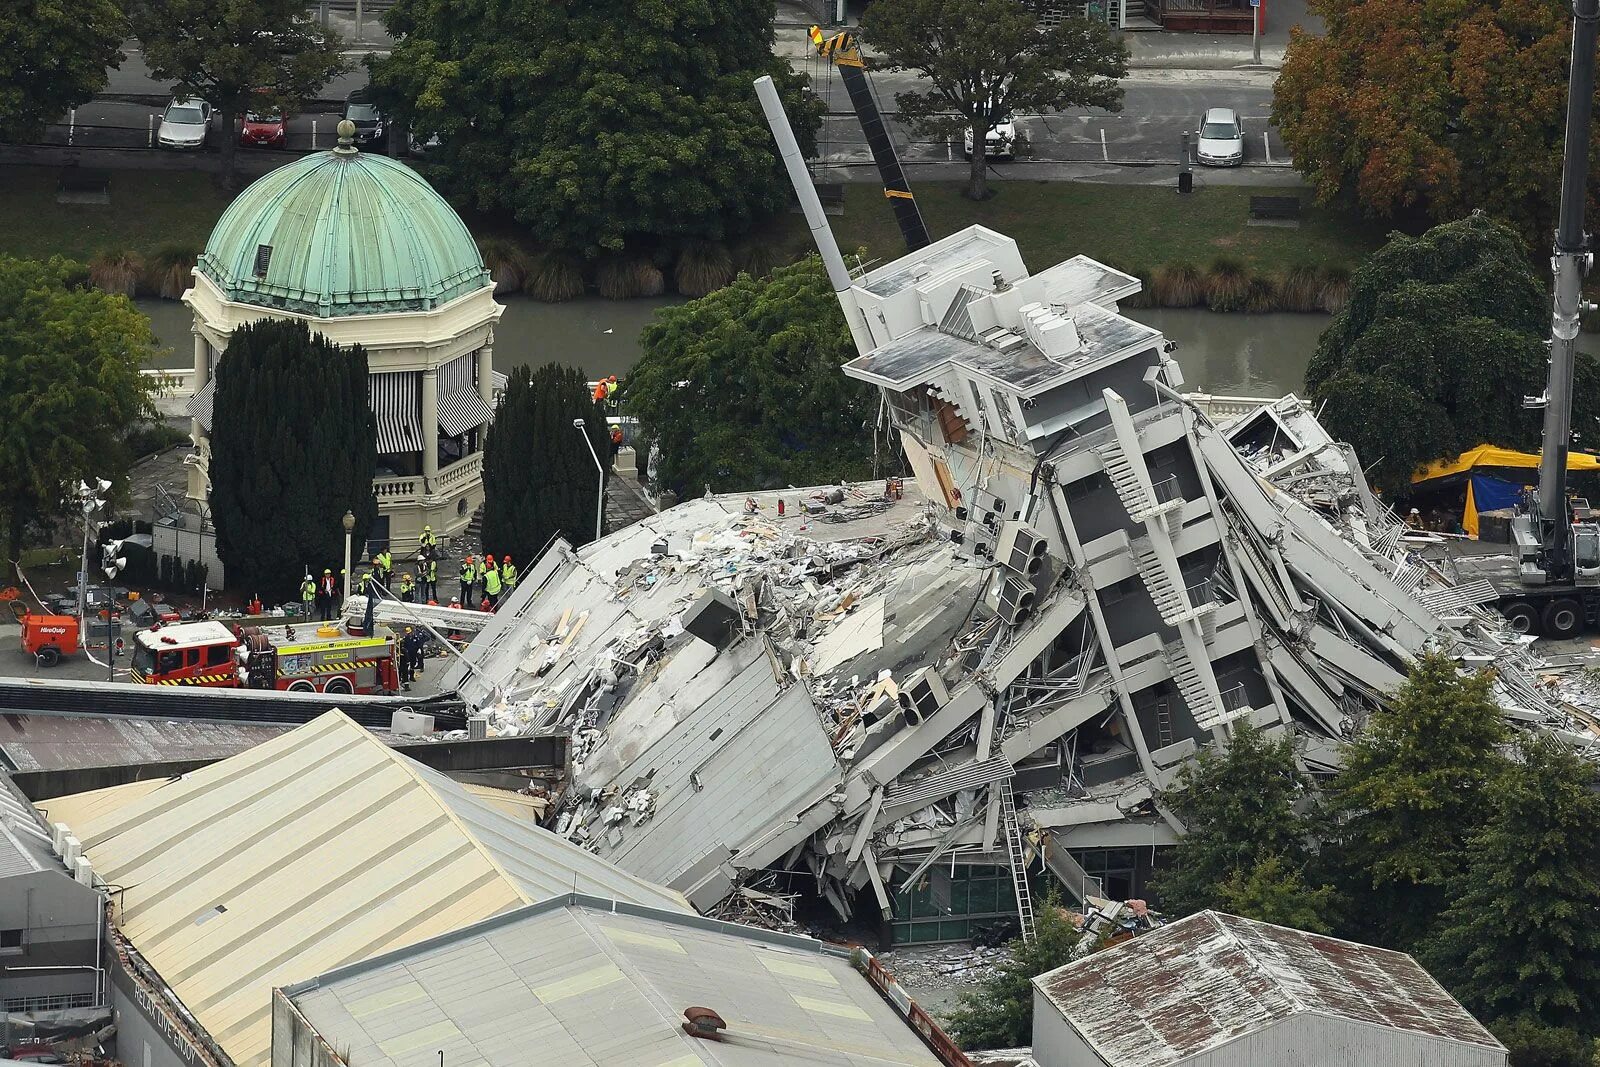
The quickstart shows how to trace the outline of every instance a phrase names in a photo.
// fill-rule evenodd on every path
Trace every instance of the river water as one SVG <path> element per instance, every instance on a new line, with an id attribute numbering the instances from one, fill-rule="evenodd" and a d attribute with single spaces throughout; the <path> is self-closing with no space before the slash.
<path id="1" fill-rule="evenodd" d="M 1133 309 L 1127 314 L 1160 330 L 1180 344 L 1177 353 L 1189 389 L 1236 395 L 1274 395 L 1303 390 L 1304 370 L 1328 316 L 1281 313 L 1254 315 L 1212 313 L 1203 310 Z M 516 365 L 556 361 L 577 366 L 591 378 L 626 371 L 638 357 L 637 337 L 657 309 L 675 302 L 669 298 L 620 301 L 589 298 L 554 305 L 511 296 L 496 332 L 495 368 L 508 373 Z M 150 317 L 160 342 L 170 350 L 156 362 L 163 367 L 193 366 L 188 307 L 176 301 L 142 299 L 135 302 Z"/>

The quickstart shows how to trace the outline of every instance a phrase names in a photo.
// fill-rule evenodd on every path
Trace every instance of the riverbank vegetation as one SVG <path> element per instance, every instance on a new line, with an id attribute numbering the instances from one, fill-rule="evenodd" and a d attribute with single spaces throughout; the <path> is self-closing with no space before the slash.
<path id="1" fill-rule="evenodd" d="M 1338 311 L 1352 272 L 1382 241 L 1380 228 L 1308 203 L 1298 228 L 1248 225 L 1249 187 L 1209 186 L 1185 197 L 1168 187 L 1011 181 L 1003 195 L 978 204 L 962 196 L 960 182 L 924 182 L 916 190 L 924 216 L 936 239 L 976 222 L 1015 236 L 1030 267 L 1037 270 L 1076 254 L 1088 255 L 1141 278 L 1146 290 L 1129 305 L 1254 311 Z M 110 206 L 56 204 L 54 168 L 0 166 L 0 197 L 15 207 L 0 235 L 0 252 L 31 258 L 62 254 L 86 263 L 106 288 L 135 295 L 174 297 L 227 200 L 203 174 L 119 170 L 112 175 Z M 813 251 L 802 216 L 788 213 L 739 243 L 695 242 L 670 255 L 586 260 L 536 245 L 512 221 L 466 211 L 462 215 L 480 239 L 480 248 L 502 294 L 522 292 L 541 300 L 573 299 L 591 290 L 618 299 L 672 290 L 695 297 L 726 285 L 741 270 L 758 278 Z M 899 232 L 877 186 L 862 183 L 845 187 L 841 214 L 829 217 L 842 247 L 862 250 L 866 262 L 892 260 L 904 249 Z"/>

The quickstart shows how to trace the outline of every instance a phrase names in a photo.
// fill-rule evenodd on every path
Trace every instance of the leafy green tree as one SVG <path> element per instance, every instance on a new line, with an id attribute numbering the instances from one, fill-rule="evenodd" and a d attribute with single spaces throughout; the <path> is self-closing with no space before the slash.
<path id="1" fill-rule="evenodd" d="M 1278 923 L 1292 913 L 1297 917 L 1316 916 L 1312 926 L 1325 926 L 1320 916 L 1327 902 L 1326 891 L 1308 886 L 1303 873 L 1309 860 L 1308 825 L 1294 808 L 1309 795 L 1310 782 L 1296 764 L 1292 738 L 1286 734 L 1273 738 L 1246 722 L 1238 723 L 1224 752 L 1206 748 L 1181 770 L 1175 786 L 1164 794 L 1163 801 L 1185 826 L 1185 831 L 1153 889 L 1164 910 L 1180 915 L 1213 908 Z"/>
<path id="2" fill-rule="evenodd" d="M 1453 885 L 1467 864 L 1469 840 L 1490 810 L 1490 784 L 1505 765 L 1498 748 L 1507 740 L 1507 729 L 1485 673 L 1461 676 L 1454 661 L 1439 653 L 1420 658 L 1391 702 L 1373 712 L 1363 732 L 1346 747 L 1344 767 L 1331 783 L 1329 801 L 1337 825 L 1328 847 L 1360 936 L 1409 952 L 1421 945 L 1444 911 Z"/>
<path id="3" fill-rule="evenodd" d="M 129 432 L 154 412 L 147 378 L 139 371 L 158 351 L 150 322 L 126 297 L 108 295 L 88 286 L 82 268 L 59 257 L 46 262 L 0 257 L 0 531 L 4 534 L 3 558 L 14 565 L 29 529 L 76 509 L 62 502 L 70 486 L 80 479 L 105 478 L 124 485 L 130 456 L 123 442 Z"/>
<path id="4" fill-rule="evenodd" d="M 1236 869 L 1217 889 L 1218 910 L 1264 922 L 1315 932 L 1328 933 L 1332 930 L 1329 918 L 1335 911 L 1334 888 L 1328 885 L 1311 886 L 1307 881 L 1304 867 L 1273 854 L 1262 859 L 1249 869 Z"/>
<path id="5" fill-rule="evenodd" d="M 856 355 L 846 324 L 817 256 L 776 270 L 767 280 L 741 275 L 733 284 L 682 306 L 662 309 L 641 334 L 642 356 L 624 383 L 624 409 L 639 418 L 644 437 L 660 446 L 658 481 L 669 488 L 698 495 L 704 485 L 725 491 L 805 485 L 870 476 L 872 453 L 870 422 L 876 413 L 876 390 L 845 376 L 838 368 Z"/>
<path id="6" fill-rule="evenodd" d="M 774 77 L 802 138 L 811 138 L 820 120 L 819 109 L 802 101 L 801 79 L 771 53 L 773 6 L 769 0 L 600 0 L 578 5 L 548 0 L 483 0 L 466 19 L 456 0 L 399 0 L 384 18 L 397 43 L 388 57 L 371 61 L 374 85 L 419 135 L 440 134 L 442 145 L 429 153 L 428 170 L 441 188 L 485 211 L 507 210 L 553 248 L 586 257 L 623 253 L 650 255 L 701 240 L 720 241 L 742 234 L 788 206 L 790 191 L 750 82 L 764 73 Z"/>
<path id="7" fill-rule="evenodd" d="M 1489 819 L 1470 843 L 1470 859 L 1451 884 L 1451 902 L 1425 955 L 1430 968 L 1467 1007 L 1484 1019 L 1523 1015 L 1549 1026 L 1594 1032 L 1593 1005 L 1600 1000 L 1600 796 L 1595 767 L 1565 747 L 1541 736 L 1523 742 L 1520 761 L 1510 763 L 1488 790 Z"/>
<path id="8" fill-rule="evenodd" d="M 352 541 L 358 554 L 378 514 L 371 483 L 376 467 L 376 420 L 370 407 L 367 355 L 360 346 L 342 347 L 294 320 L 261 320 L 236 329 L 217 368 L 212 425 L 211 508 L 229 587 L 273 599 L 295 596 L 303 573 L 339 568 L 343 550 L 343 516 L 348 509 L 357 519 Z"/>
<path id="9" fill-rule="evenodd" d="M 238 139 L 237 122 L 245 112 L 267 100 L 289 109 L 315 94 L 329 79 L 346 70 L 338 35 L 320 27 L 300 0 L 233 0 L 221 5 L 209 0 L 128 0 L 129 20 L 154 78 L 173 81 L 176 97 L 197 97 L 210 102 L 220 119 L 221 184 L 231 190 Z"/>
<path id="10" fill-rule="evenodd" d="M 485 550 L 496 553 L 510 552 L 526 569 L 558 534 L 574 546 L 594 540 L 600 477 L 593 458 L 598 455 L 609 471 L 610 441 L 605 415 L 594 401 L 581 371 L 553 363 L 534 370 L 519 365 L 511 374 L 485 448 L 483 475 L 485 499 L 482 533 Z M 575 419 L 585 424 L 581 435 L 575 427 Z"/>
<path id="11" fill-rule="evenodd" d="M 8 5 L 0 23 L 0 141 L 13 142 L 37 139 L 47 124 L 60 121 L 69 109 L 88 100 L 107 85 L 107 68 L 118 67 L 124 57 L 119 47 L 126 34 L 123 17 L 116 0 L 22 0 Z"/>
<path id="12" fill-rule="evenodd" d="M 950 1014 L 948 1031 L 964 1050 L 1019 1047 L 1032 1043 L 1033 996 L 1032 979 L 1072 961 L 1082 936 L 1054 898 L 1037 911 L 1034 937 L 1031 941 L 1013 940 L 1008 946 L 1009 957 L 992 974 L 975 988 L 962 991 L 959 1004 Z"/>
<path id="13" fill-rule="evenodd" d="M 1507 226 L 1477 214 L 1433 228 L 1419 238 L 1396 234 L 1354 274 L 1347 305 L 1322 335 L 1306 374 L 1308 391 L 1331 434 L 1356 448 L 1376 485 L 1388 492 L 1402 492 L 1418 467 L 1483 443 L 1536 450 L 1540 443 L 1541 413 L 1521 407 L 1524 396 L 1541 394 L 1545 389 L 1550 298 L 1546 286 L 1531 271 L 1523 244 Z M 1600 367 L 1592 356 L 1579 354 L 1573 423 L 1581 437 L 1593 438 L 1600 409 Z"/>
<path id="14" fill-rule="evenodd" d="M 861 24 L 864 41 L 883 55 L 881 66 L 891 70 L 912 70 L 929 81 L 930 89 L 896 93 L 899 115 L 920 135 L 944 138 L 970 131 L 973 147 L 966 196 L 979 201 L 989 196 L 984 146 L 988 134 L 1004 116 L 1018 111 L 1043 112 L 1088 105 L 1119 112 L 1123 95 L 1119 80 L 1127 75 L 1128 49 L 1111 35 L 1103 20 L 1066 16 L 1048 28 L 1040 25 L 1035 7 L 1020 0 L 880 0 L 867 8 Z"/>
<path id="15" fill-rule="evenodd" d="M 1326 24 L 1320 35 L 1294 31 L 1274 93 L 1274 115 L 1297 166 L 1313 184 L 1321 201 L 1347 200 L 1378 218 L 1422 212 L 1437 221 L 1459 218 L 1480 207 L 1512 222 L 1526 238 L 1548 241 L 1553 225 L 1560 170 L 1571 13 L 1568 5 L 1552 0 L 1312 0 L 1310 7 Z"/>
<path id="16" fill-rule="evenodd" d="M 1593 1039 L 1576 1031 L 1548 1026 L 1523 1016 L 1493 1021 L 1489 1028 L 1509 1050 L 1509 1067 L 1594 1067 L 1600 1060 L 1600 1053 Z"/>

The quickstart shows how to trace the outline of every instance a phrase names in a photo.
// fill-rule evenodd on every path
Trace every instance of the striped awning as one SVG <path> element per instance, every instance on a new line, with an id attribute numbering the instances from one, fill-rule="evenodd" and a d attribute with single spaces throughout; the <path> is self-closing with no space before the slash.
<path id="1" fill-rule="evenodd" d="M 190 397 L 185 406 L 185 412 L 194 419 L 209 433 L 211 428 L 213 404 L 216 380 L 213 375 L 199 391 Z"/>
<path id="2" fill-rule="evenodd" d="M 440 367 L 438 371 L 438 424 L 442 433 L 451 437 L 459 437 L 492 420 L 492 411 L 479 394 L 474 380 L 475 354 L 468 354 Z"/>
<path id="3" fill-rule="evenodd" d="M 401 454 L 421 451 L 423 439 L 420 420 L 420 380 L 417 371 L 370 374 L 369 402 L 377 421 L 377 451 L 381 454 Z"/>

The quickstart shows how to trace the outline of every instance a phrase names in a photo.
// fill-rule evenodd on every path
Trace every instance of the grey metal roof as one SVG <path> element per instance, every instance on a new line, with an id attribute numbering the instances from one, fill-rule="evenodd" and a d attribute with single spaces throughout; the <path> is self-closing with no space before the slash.
<path id="1" fill-rule="evenodd" d="M 800 1063 L 826 1065 L 938 1064 L 937 1060 L 898 1013 L 854 967 L 845 951 L 810 939 L 577 896 L 567 896 L 537 904 L 282 990 L 322 1039 L 364 1067 L 427 1067 L 438 1062 L 479 1067 L 523 1067 L 531 1062 L 622 1067 L 708 1063 L 732 1067 L 765 1067 Z M 709 1006 L 727 1022 L 727 1042 L 709 1045 L 682 1032 L 682 1010 L 691 1006 Z"/>
<path id="2" fill-rule="evenodd" d="M 293 727 L 283 725 L 70 715 L 0 714 L 0 752 L 15 771 L 23 772 L 225 758 L 283 734 Z"/>
<path id="3" fill-rule="evenodd" d="M 1040 976 L 1033 982 L 1110 1067 L 1159 1067 L 1172 1064 L 1299 1013 L 1313 1013 L 1496 1050 L 1503 1046 L 1408 955 L 1208 910 Z"/>

